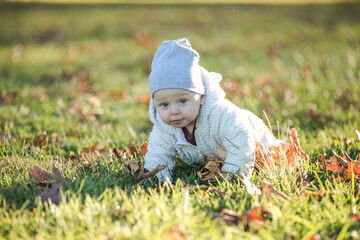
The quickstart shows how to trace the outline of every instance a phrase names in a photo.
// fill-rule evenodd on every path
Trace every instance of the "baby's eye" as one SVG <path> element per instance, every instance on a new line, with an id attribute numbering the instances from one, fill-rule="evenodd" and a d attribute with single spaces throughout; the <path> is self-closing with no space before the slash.
<path id="1" fill-rule="evenodd" d="M 163 103 L 161 104 L 160 105 L 160 106 L 165 108 L 169 106 L 168 105 L 167 103 Z"/>
<path id="2" fill-rule="evenodd" d="M 182 105 L 183 104 L 187 102 L 187 100 L 183 99 L 179 101 Z"/>

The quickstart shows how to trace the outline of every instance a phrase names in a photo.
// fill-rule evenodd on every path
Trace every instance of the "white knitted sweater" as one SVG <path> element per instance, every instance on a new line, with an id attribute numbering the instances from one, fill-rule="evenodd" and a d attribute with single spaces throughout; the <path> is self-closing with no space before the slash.
<path id="1" fill-rule="evenodd" d="M 149 110 L 150 119 L 154 125 L 148 141 L 148 151 L 145 157 L 145 168 L 150 171 L 158 165 L 169 165 L 163 170 L 156 175 L 163 182 L 167 177 L 171 180 L 171 172 L 175 165 L 173 160 L 176 155 L 189 165 L 203 162 L 205 156 L 225 161 L 221 172 L 228 172 L 236 174 L 241 172 L 248 176 L 252 171 L 254 165 L 255 155 L 255 147 L 256 143 L 261 143 L 264 147 L 277 146 L 277 141 L 263 122 L 263 121 L 249 111 L 241 109 L 236 106 L 225 98 L 225 94 L 219 84 L 222 78 L 220 74 L 214 73 L 210 73 L 202 68 L 201 71 L 203 81 L 206 91 L 206 98 L 205 102 L 201 107 L 196 124 L 195 138 L 197 146 L 192 145 L 186 141 L 184 134 L 182 129 L 165 124 L 158 115 L 153 101 L 151 99 Z"/>

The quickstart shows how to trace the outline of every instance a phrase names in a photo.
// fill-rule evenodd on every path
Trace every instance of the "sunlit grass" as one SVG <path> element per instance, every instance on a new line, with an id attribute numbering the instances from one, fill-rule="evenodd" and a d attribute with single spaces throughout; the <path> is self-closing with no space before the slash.
<path id="1" fill-rule="evenodd" d="M 338 181 L 315 160 L 322 154 L 328 157 L 347 151 L 353 159 L 357 159 L 360 152 L 360 141 L 355 132 L 359 130 L 360 74 L 360 8 L 359 4 L 311 5 L 294 6 L 212 5 L 152 6 L 144 5 L 50 5 L 1 3 L 0 13 L 0 235 L 6 239 L 215 239 L 310 239 L 336 239 L 359 238 L 359 223 L 350 217 L 350 213 L 359 214 L 359 179 Z M 149 94 L 147 80 L 153 54 L 162 41 L 186 36 L 201 55 L 200 64 L 210 71 L 216 71 L 223 75 L 222 85 L 229 99 L 239 106 L 255 113 L 269 124 L 277 138 L 288 141 L 289 128 L 297 128 L 301 147 L 311 158 L 302 164 L 309 182 L 315 182 L 305 188 L 297 183 L 298 171 L 283 172 L 278 170 L 263 172 L 251 177 L 251 181 L 260 189 L 262 179 L 268 180 L 291 200 L 260 198 L 249 195 L 239 180 L 212 183 L 213 190 L 190 190 L 179 181 L 169 191 L 169 185 L 137 179 L 124 172 L 122 159 L 114 155 L 113 148 L 121 149 L 131 144 L 139 145 L 146 141 L 152 127 L 149 122 L 146 98 Z M 34 183 L 27 169 L 40 166 L 51 172 L 54 163 L 70 182 L 60 189 L 60 205 L 42 203 L 39 196 L 44 188 Z M 262 206 L 270 212 L 261 228 L 250 228 L 244 220 L 229 226 L 219 215 L 222 209 L 229 209 L 241 216 L 254 206 Z M 199 169 L 179 164 L 174 171 L 174 179 L 181 178 L 189 184 L 210 184 L 201 181 L 197 175 Z M 90 167 L 71 159 L 96 143 L 98 150 L 108 147 L 108 151 L 102 153 L 98 151 L 86 157 Z M 45 133 L 47 145 L 42 147 L 36 146 L 36 140 Z"/>

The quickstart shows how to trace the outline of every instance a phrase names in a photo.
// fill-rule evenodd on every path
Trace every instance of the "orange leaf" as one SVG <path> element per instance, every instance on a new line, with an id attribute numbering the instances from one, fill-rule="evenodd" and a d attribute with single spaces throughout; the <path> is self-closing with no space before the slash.
<path id="1" fill-rule="evenodd" d="M 349 216 L 351 218 L 356 221 L 360 222 L 360 214 L 351 213 Z"/>
<path id="2" fill-rule="evenodd" d="M 325 167 L 326 170 L 334 172 L 334 174 L 336 174 L 348 178 L 346 179 L 350 179 L 353 177 L 360 178 L 360 174 L 359 161 L 355 161 L 349 157 L 347 153 L 345 152 L 343 157 L 341 157 L 335 154 L 336 155 L 332 157 L 328 160 L 331 164 L 321 164 L 322 167 Z M 344 179 L 341 177 L 337 179 Z"/>
<path id="3" fill-rule="evenodd" d="M 215 215 L 214 218 L 219 218 L 224 221 L 227 225 L 237 225 L 240 220 L 242 220 L 245 222 L 245 226 L 246 230 L 249 230 L 249 228 L 253 228 L 257 230 L 258 229 L 265 224 L 265 220 L 264 216 L 270 213 L 264 209 L 266 208 L 260 206 L 252 208 L 242 215 L 240 215 L 233 211 L 225 208 L 218 214 Z"/>
<path id="4" fill-rule="evenodd" d="M 151 100 L 151 96 L 147 95 L 141 95 L 138 99 L 138 100 L 140 103 L 149 105 Z"/>
<path id="5" fill-rule="evenodd" d="M 305 198 L 309 198 L 312 197 L 316 199 L 319 199 L 322 195 L 323 197 L 324 193 L 323 189 L 320 189 L 311 193 L 305 193 L 304 196 Z"/>
<path id="6" fill-rule="evenodd" d="M 144 155 L 148 152 L 147 147 L 147 142 L 144 142 L 144 143 L 141 149 L 141 153 Z"/>
<path id="7" fill-rule="evenodd" d="M 343 169 L 342 168 L 338 163 L 336 160 L 332 160 L 330 165 L 326 165 L 325 168 L 326 170 L 334 172 L 339 172 Z"/>
<path id="8" fill-rule="evenodd" d="M 358 163 L 353 163 L 349 162 L 347 168 L 345 168 L 343 174 L 344 172 L 344 175 L 348 177 L 350 180 L 353 176 L 354 177 L 360 178 L 360 169 Z"/>
<path id="9" fill-rule="evenodd" d="M 96 142 L 93 146 L 83 149 L 82 152 L 86 154 L 88 153 L 92 153 L 96 151 L 96 148 L 98 144 L 98 142 Z"/>
<path id="10" fill-rule="evenodd" d="M 308 155 L 301 149 L 296 130 L 293 128 L 291 132 L 289 137 L 291 142 L 290 144 L 284 143 L 277 146 L 272 146 L 268 149 L 263 148 L 260 144 L 256 144 L 255 155 L 255 165 L 257 170 L 276 169 L 281 167 L 285 171 L 290 168 L 299 168 L 299 163 L 304 160 L 308 160 Z"/>
<path id="11" fill-rule="evenodd" d="M 240 219 L 246 220 L 248 227 L 251 227 L 255 229 L 259 229 L 265 223 L 264 214 L 266 214 L 264 207 L 260 206 L 258 207 L 254 207 L 244 214 L 240 216 Z"/>

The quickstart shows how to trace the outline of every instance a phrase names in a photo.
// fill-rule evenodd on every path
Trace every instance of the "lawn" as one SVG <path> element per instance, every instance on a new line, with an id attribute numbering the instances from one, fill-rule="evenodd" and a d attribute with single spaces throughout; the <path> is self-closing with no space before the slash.
<path id="1" fill-rule="evenodd" d="M 0 239 L 289 239 L 360 239 L 360 175 L 344 173 L 357 169 L 360 150 L 360 74 L 360 4 L 298 5 L 61 5 L 7 3 L 1 2 L 0 10 Z M 289 142 L 290 128 L 297 129 L 302 150 L 310 157 L 303 161 L 300 168 L 282 172 L 281 168 L 257 173 L 251 177 L 250 181 L 262 191 L 262 195 L 250 195 L 239 178 L 229 182 L 203 182 L 196 173 L 202 169 L 187 166 L 179 162 L 175 170 L 173 183 L 150 182 L 127 173 L 121 152 L 141 147 L 147 139 L 152 127 L 148 115 L 149 90 L 147 80 L 153 55 L 162 41 L 186 37 L 200 54 L 200 65 L 223 76 L 222 86 L 230 100 L 240 107 L 252 111 L 265 121 L 278 139 Z M 325 167 L 333 156 L 343 156 L 346 152 L 349 158 L 335 158 L 340 162 L 350 158 L 354 161 L 336 173 Z M 54 174 L 52 179 L 34 178 L 30 173 L 37 165 Z M 59 192 L 54 192 L 52 202 L 44 200 L 44 191 L 54 188 L 57 184 L 61 185 Z M 266 180 L 285 195 L 268 194 L 262 180 Z M 143 154 L 138 152 L 127 157 L 142 161 Z"/>

